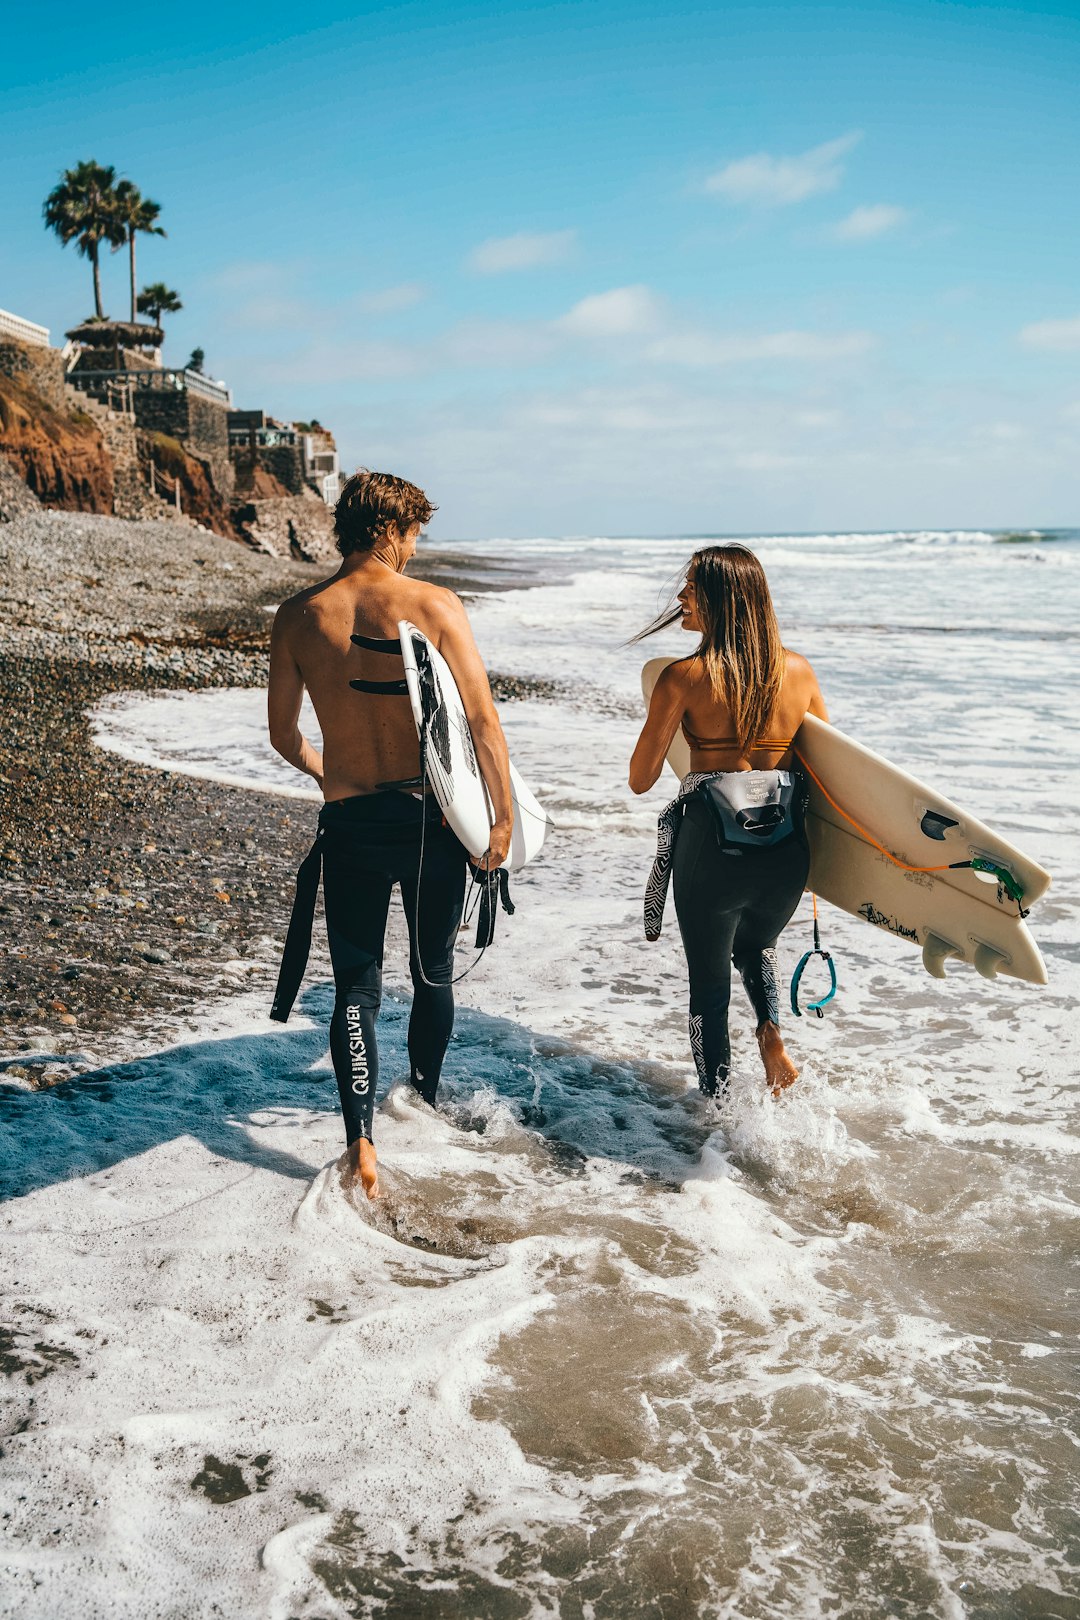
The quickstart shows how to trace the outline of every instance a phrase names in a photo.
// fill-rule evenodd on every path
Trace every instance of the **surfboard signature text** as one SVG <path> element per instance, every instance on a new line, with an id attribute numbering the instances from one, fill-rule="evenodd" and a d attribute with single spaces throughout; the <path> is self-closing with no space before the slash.
<path id="1" fill-rule="evenodd" d="M 872 902 L 867 901 L 860 906 L 858 914 L 868 922 L 889 931 L 898 936 L 918 943 L 918 929 L 909 927 L 877 909 Z"/>

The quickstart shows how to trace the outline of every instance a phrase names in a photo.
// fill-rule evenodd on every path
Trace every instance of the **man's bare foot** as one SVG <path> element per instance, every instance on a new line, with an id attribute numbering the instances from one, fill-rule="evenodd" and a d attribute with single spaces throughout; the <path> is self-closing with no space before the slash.
<path id="1" fill-rule="evenodd" d="M 361 1137 L 350 1146 L 348 1156 L 353 1185 L 359 1180 L 368 1199 L 373 1200 L 379 1197 L 379 1189 L 376 1152 L 372 1143 Z"/>
<path id="2" fill-rule="evenodd" d="M 771 1021 L 762 1025 L 757 1032 L 757 1038 L 768 1084 L 774 1097 L 778 1097 L 783 1090 L 791 1086 L 798 1078 L 798 1070 L 786 1052 L 779 1027 Z"/>

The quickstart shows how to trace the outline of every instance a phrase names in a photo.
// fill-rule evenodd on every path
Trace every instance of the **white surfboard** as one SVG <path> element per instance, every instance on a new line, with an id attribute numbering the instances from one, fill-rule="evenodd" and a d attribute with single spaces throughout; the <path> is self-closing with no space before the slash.
<path id="1" fill-rule="evenodd" d="M 433 643 L 409 621 L 399 621 L 398 630 L 410 701 L 418 736 L 428 735 L 427 768 L 433 790 L 449 824 L 471 856 L 481 857 L 486 851 L 493 818 L 491 803 L 477 761 L 467 717 L 450 668 Z M 514 820 L 510 851 L 504 866 L 516 871 L 540 853 L 551 821 L 511 761 L 510 770 Z"/>
<path id="2" fill-rule="evenodd" d="M 795 739 L 795 749 L 822 787 L 811 779 L 807 829 L 812 861 L 807 887 L 845 911 L 921 948 L 925 967 L 934 977 L 945 977 L 944 963 L 950 956 L 972 963 L 985 978 L 1006 975 L 1037 984 L 1046 983 L 1046 968 L 1035 941 L 1019 915 L 1019 907 L 996 878 L 986 882 L 970 868 L 929 873 L 905 871 L 895 864 L 845 818 L 850 817 L 905 866 L 930 867 L 982 857 L 1008 872 L 1023 890 L 1022 907 L 1029 908 L 1050 887 L 1049 873 L 961 807 L 825 722 L 807 715 Z M 681 779 L 690 771 L 690 749 L 680 730 L 668 751 L 667 762 Z M 651 659 L 641 673 L 646 707 L 661 671 L 675 659 Z"/>

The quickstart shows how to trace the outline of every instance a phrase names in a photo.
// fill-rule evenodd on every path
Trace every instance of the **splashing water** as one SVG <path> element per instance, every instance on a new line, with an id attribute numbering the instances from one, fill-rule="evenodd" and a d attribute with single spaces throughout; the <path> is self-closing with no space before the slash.
<path id="1" fill-rule="evenodd" d="M 234 1613 L 680 1620 L 685 1616 L 1067 1616 L 1080 1604 L 1076 1455 L 1077 993 L 1076 873 L 1080 851 L 1072 644 L 1080 608 L 1077 538 L 920 533 L 759 540 L 789 641 L 815 662 L 837 723 L 962 799 L 1056 872 L 1055 886 L 1031 917 L 1051 974 L 1046 991 L 955 970 L 939 985 L 901 944 L 833 911 L 822 919 L 842 983 L 829 1017 L 786 1027 L 802 1078 L 776 1102 L 761 1084 L 748 1008 L 734 1005 L 735 1074 L 719 1107 L 695 1093 L 685 1028 L 685 973 L 673 916 L 655 947 L 641 939 L 641 892 L 664 783 L 642 803 L 624 791 L 643 651 L 622 644 L 650 616 L 691 542 L 523 542 L 543 584 L 474 604 L 478 640 L 493 667 L 567 680 L 580 696 L 506 707 L 512 750 L 559 825 L 545 859 L 522 874 L 496 949 L 466 983 L 438 1113 L 397 1082 L 384 1088 L 376 1123 L 384 1197 L 371 1206 L 342 1185 L 334 1088 L 324 1052 L 328 991 L 315 986 L 285 1032 L 240 1000 L 168 1052 L 34 1095 L 6 1089 L 11 1289 L 8 1560 L 21 1615 L 51 1617 L 75 1600 L 91 1609 L 126 1580 L 145 1613 Z M 193 695 L 168 710 L 113 703 L 98 719 L 104 743 L 203 770 L 212 732 L 236 737 L 229 769 L 263 787 L 261 716 L 244 694 Z M 383 1074 L 403 1072 L 408 997 L 391 995 L 380 1022 Z M 807 906 L 781 947 L 789 973 L 810 930 Z M 387 966 L 404 961 L 396 923 Z"/>

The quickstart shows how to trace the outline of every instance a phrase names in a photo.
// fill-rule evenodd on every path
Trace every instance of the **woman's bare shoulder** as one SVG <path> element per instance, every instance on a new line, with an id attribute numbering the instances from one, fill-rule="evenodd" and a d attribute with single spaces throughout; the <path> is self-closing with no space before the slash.
<path id="1" fill-rule="evenodd" d="M 805 656 L 786 647 L 785 652 L 785 673 L 787 677 L 801 684 L 816 683 L 816 676 L 812 666 Z"/>
<path id="2" fill-rule="evenodd" d="M 693 654 L 686 657 L 674 660 L 666 666 L 659 676 L 657 684 L 663 683 L 667 687 L 685 689 L 694 684 L 700 671 L 700 660 Z"/>

